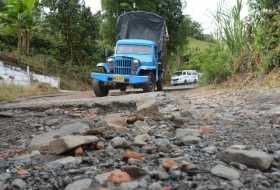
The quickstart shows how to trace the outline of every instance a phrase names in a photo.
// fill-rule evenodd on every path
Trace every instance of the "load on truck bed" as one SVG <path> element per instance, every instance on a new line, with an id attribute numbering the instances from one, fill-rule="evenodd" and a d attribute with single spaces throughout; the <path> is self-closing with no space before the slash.
<path id="1" fill-rule="evenodd" d="M 124 92 L 129 85 L 138 88 L 142 88 L 144 92 L 148 92 L 162 89 L 162 65 L 165 59 L 166 51 L 166 42 L 168 38 L 166 23 L 164 18 L 156 14 L 148 12 L 137 11 L 135 12 L 129 12 L 122 15 L 118 18 L 117 25 L 117 34 L 116 38 L 117 40 L 114 55 L 113 55 L 107 59 L 106 63 L 101 63 L 97 64 L 98 72 L 91 73 L 91 77 L 93 80 L 93 89 L 97 97 L 98 96 L 107 96 L 110 89 L 119 89 Z"/>

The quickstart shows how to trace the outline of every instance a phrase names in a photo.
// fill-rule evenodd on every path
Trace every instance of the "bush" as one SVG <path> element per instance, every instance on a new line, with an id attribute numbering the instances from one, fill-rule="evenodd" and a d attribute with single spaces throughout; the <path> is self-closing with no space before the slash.
<path id="1" fill-rule="evenodd" d="M 230 53 L 220 45 L 218 44 L 214 44 L 216 45 L 211 45 L 208 49 L 201 54 L 197 56 L 198 61 L 200 62 L 202 74 L 202 78 L 201 82 L 205 84 L 215 83 L 219 83 L 227 79 L 232 73 L 231 64 L 232 62 Z"/>

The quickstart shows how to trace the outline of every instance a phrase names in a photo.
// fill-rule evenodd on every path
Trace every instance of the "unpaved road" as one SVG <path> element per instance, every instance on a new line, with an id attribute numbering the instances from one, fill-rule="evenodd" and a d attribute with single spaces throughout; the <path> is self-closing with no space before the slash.
<path id="1" fill-rule="evenodd" d="M 280 188 L 280 88 L 268 89 L 263 88 L 250 90 L 219 90 L 199 89 L 142 94 L 132 94 L 99 98 L 92 97 L 91 93 L 71 93 L 60 96 L 37 98 L 6 104 L 0 105 L 0 145 L 0 189 L 62 189 L 71 190 L 94 189 L 98 190 L 107 189 L 111 190 L 142 189 L 161 190 L 174 189 L 178 190 L 191 189 L 204 190 L 233 189 L 276 190 Z M 89 134 L 95 140 L 90 143 L 84 143 Z M 72 135 L 72 141 L 64 141 L 64 135 Z M 41 151 L 30 154 L 27 152 L 35 149 Z M 61 141 L 63 141 L 63 152 L 58 154 L 61 150 Z M 45 141 L 50 143 L 42 145 Z"/>
<path id="2" fill-rule="evenodd" d="M 117 101 L 121 101 L 125 98 L 119 97 L 120 96 L 134 94 L 141 94 L 142 90 L 133 89 L 126 92 L 121 92 L 118 90 L 112 90 L 108 97 L 100 98 L 96 98 L 92 91 L 76 92 L 65 92 L 58 94 L 42 96 L 25 98 L 18 99 L 18 100 L 6 103 L 7 102 L 1 103 L 0 101 L 0 110 L 10 109 L 17 108 L 21 108 L 21 109 L 25 108 L 29 109 L 43 107 L 52 107 L 80 105 L 87 105 L 96 103 L 116 100 Z M 164 92 L 170 92 L 185 91 L 190 90 L 196 88 L 196 85 L 189 85 L 185 86 L 164 87 Z M 136 97 L 142 97 L 141 96 L 134 96 Z M 133 95 L 131 96 L 133 100 Z M 141 95 L 144 96 L 146 95 Z"/>

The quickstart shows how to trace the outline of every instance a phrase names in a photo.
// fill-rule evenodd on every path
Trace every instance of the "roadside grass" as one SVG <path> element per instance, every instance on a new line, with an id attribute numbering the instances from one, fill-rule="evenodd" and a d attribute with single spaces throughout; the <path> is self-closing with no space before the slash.
<path id="1" fill-rule="evenodd" d="M 49 76 L 55 76 L 60 77 L 61 82 L 60 89 L 71 90 L 78 90 L 80 91 L 89 89 L 91 87 L 90 72 L 95 70 L 94 62 L 90 65 L 76 65 L 72 63 L 68 62 L 63 64 L 53 56 L 50 55 L 38 54 L 30 56 L 19 55 L 16 50 L 11 52 L 0 52 L 0 58 L 5 61 L 12 65 L 20 67 L 26 69 L 27 64 L 30 68 L 30 70 L 38 74 L 41 74 Z"/>
<path id="2" fill-rule="evenodd" d="M 250 72 L 252 73 L 235 74 L 233 75 L 225 81 L 221 83 L 217 84 L 213 84 L 207 85 L 201 84 L 199 85 L 203 87 L 207 86 L 212 89 L 226 89 L 230 90 L 247 89 L 268 88 L 268 89 L 272 88 L 276 88 L 280 87 L 280 70 L 274 69 L 276 70 L 274 70 L 267 74 L 263 74 L 261 75 L 256 73 Z"/>
<path id="3" fill-rule="evenodd" d="M 26 87 L 14 85 L 8 85 L 2 84 L 4 85 L 0 85 L 0 101 L 9 101 L 14 100 L 17 98 L 23 97 L 36 96 L 50 94 L 59 92 L 58 91 L 58 90 L 49 86 L 50 85 L 42 84 L 35 84 L 31 86 Z"/>

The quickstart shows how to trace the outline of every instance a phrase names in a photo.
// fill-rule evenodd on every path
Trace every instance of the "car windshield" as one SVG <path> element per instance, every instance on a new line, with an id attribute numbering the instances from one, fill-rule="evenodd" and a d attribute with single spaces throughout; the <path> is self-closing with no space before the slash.
<path id="1" fill-rule="evenodd" d="M 175 71 L 174 76 L 178 76 L 182 75 L 182 72 L 176 72 Z"/>
<path id="2" fill-rule="evenodd" d="M 153 48 L 149 46 L 141 45 L 118 45 L 117 48 L 116 53 L 119 54 L 152 54 L 153 52 Z"/>

